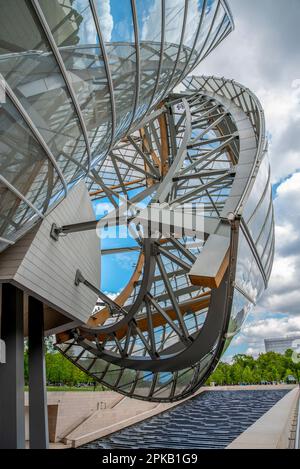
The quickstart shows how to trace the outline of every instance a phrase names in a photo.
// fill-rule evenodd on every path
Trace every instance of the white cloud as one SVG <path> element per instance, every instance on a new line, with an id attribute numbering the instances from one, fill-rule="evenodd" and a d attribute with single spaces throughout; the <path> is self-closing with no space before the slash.
<path id="1" fill-rule="evenodd" d="M 114 25 L 114 21 L 111 12 L 110 0 L 102 0 L 97 2 L 98 6 L 98 14 L 100 19 L 101 29 L 102 35 L 105 42 L 110 42 L 112 37 L 112 33 Z"/>
<path id="2" fill-rule="evenodd" d="M 115 300 L 120 294 L 121 292 L 114 293 L 110 292 L 104 292 L 104 294 L 108 296 L 111 300 Z"/>
<path id="3" fill-rule="evenodd" d="M 243 333 L 244 336 L 248 336 L 251 340 L 255 340 L 267 338 L 279 337 L 291 335 L 300 333 L 300 317 L 285 317 L 280 319 L 276 318 L 265 319 L 255 322 L 251 323 L 245 326 Z"/>
<path id="4" fill-rule="evenodd" d="M 300 173 L 295 173 L 278 187 L 277 192 L 277 197 L 274 202 L 276 227 L 276 250 L 273 270 L 268 290 L 260 304 L 260 311 L 270 311 L 276 313 L 284 313 L 296 315 L 300 315 L 300 291 L 299 287 L 300 283 Z"/>
<path id="5" fill-rule="evenodd" d="M 280 89 L 276 88 L 260 89 L 256 92 L 263 106 L 265 113 L 267 122 L 267 126 L 271 135 L 269 148 L 272 165 L 272 177 L 274 182 L 279 181 L 291 174 L 300 168 L 300 141 L 299 137 L 300 123 L 300 85 L 294 86 L 297 82 L 295 79 Z"/>
<path id="6" fill-rule="evenodd" d="M 298 45 L 300 41 L 300 31 L 298 23 L 300 15 L 300 5 L 299 0 L 289 0 L 287 9 L 285 0 L 254 0 L 250 2 L 238 0 L 229 0 L 237 29 L 196 69 L 195 74 L 212 74 L 233 78 L 252 89 L 261 101 L 265 111 L 267 129 L 271 136 L 270 153 L 273 171 L 273 181 L 279 181 L 287 177 L 300 168 L 300 73 L 299 69 L 300 51 Z"/>
<path id="7" fill-rule="evenodd" d="M 231 355 L 242 349 L 255 354 L 264 350 L 263 337 L 277 336 L 300 331 L 300 211 L 300 174 L 295 172 L 300 170 L 300 73 L 299 69 L 300 57 L 300 30 L 298 25 L 300 14 L 300 0 L 289 0 L 287 9 L 287 2 L 283 0 L 253 0 L 249 1 L 229 0 L 237 28 L 198 68 L 194 73 L 198 74 L 223 76 L 232 78 L 250 88 L 259 98 L 265 111 L 266 124 L 270 138 L 270 152 L 273 182 L 281 183 L 277 190 L 277 197 L 275 201 L 276 243 L 275 261 L 269 288 L 258 306 L 250 316 L 243 331 L 233 342 L 227 354 Z"/>
<path id="8" fill-rule="evenodd" d="M 251 355 L 256 356 L 260 353 L 265 353 L 264 339 L 271 338 L 276 338 L 287 337 L 293 335 L 300 335 L 300 316 L 296 317 L 268 318 L 250 322 L 251 323 L 246 324 L 241 333 L 233 340 L 231 348 L 231 353 L 236 347 L 240 347 L 244 345 L 247 347 L 245 353 Z"/>
<path id="9" fill-rule="evenodd" d="M 145 6 L 141 20 L 142 21 L 141 36 L 142 40 L 150 40 L 161 41 L 161 0 L 156 0 L 150 5 L 149 0 L 145 4 Z M 172 42 L 179 43 L 182 29 L 185 1 L 183 0 L 166 0 L 166 38 L 167 42 L 172 43 Z M 191 46 L 197 30 L 200 21 L 194 20 L 200 16 L 199 9 L 199 4 L 198 0 L 189 0 L 189 5 L 187 19 L 187 26 L 184 39 L 184 44 Z"/>

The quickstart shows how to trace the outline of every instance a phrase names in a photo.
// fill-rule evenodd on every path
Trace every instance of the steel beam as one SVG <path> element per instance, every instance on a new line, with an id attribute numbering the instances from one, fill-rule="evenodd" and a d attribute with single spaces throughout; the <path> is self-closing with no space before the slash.
<path id="1" fill-rule="evenodd" d="M 6 346 L 6 363 L 0 365 L 0 393 L 1 399 L 0 422 L 0 449 L 25 449 L 25 424 L 24 401 L 24 343 L 23 320 L 23 292 L 11 284 L 2 284 L 1 315 L 1 337 Z"/>
<path id="2" fill-rule="evenodd" d="M 30 449 L 47 449 L 49 445 L 48 418 L 47 405 L 46 379 L 44 341 L 44 319 L 43 304 L 33 297 L 29 297 L 28 318 L 28 333 L 29 355 L 29 423 L 30 445 Z"/>

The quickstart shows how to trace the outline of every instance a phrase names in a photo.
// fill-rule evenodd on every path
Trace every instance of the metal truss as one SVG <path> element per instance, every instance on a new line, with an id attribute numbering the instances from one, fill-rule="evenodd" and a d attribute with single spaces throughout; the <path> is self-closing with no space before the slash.
<path id="1" fill-rule="evenodd" d="M 144 122 L 142 127 L 129 134 L 113 148 L 105 161 L 95 168 L 95 174 L 101 175 L 101 186 L 94 176 L 89 181 L 91 198 L 118 200 L 118 205 L 99 222 L 104 227 L 114 214 L 121 218 L 124 213 L 124 200 L 128 198 L 133 216 L 127 224 L 136 240 L 136 247 L 131 246 L 105 250 L 104 256 L 135 250 L 139 256 L 130 281 L 118 297 L 113 301 L 100 291 L 97 311 L 85 326 L 58 336 L 57 348 L 77 366 L 108 387 L 129 396 L 154 401 L 175 401 L 191 395 L 205 382 L 233 337 L 239 330 L 250 308 L 254 306 L 267 284 L 272 260 L 274 231 L 266 149 L 264 119 L 260 104 L 251 92 L 235 82 L 211 77 L 194 77 L 185 82 L 186 90 L 180 94 L 170 95 Z M 180 239 L 159 225 L 157 238 L 149 238 L 139 223 L 137 204 L 146 200 L 148 204 L 165 203 L 179 211 L 185 205 L 196 217 L 200 206 L 204 215 L 204 232 L 191 232 Z M 216 278 L 207 278 L 203 273 L 205 259 L 218 265 Z M 98 289 L 85 280 L 84 272 L 78 272 L 77 279 L 78 288 Z M 227 246 L 225 256 L 220 258 L 215 253 L 214 237 Z M 256 229 L 257 219 L 264 221 Z M 264 188 L 259 195 L 256 186 Z"/>

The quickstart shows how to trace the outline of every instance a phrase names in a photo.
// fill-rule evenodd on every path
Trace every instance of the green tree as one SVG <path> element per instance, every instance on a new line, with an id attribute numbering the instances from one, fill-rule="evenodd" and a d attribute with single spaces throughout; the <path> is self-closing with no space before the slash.
<path id="1" fill-rule="evenodd" d="M 242 376 L 242 380 L 244 383 L 251 384 L 254 382 L 253 377 L 253 375 L 250 367 L 248 366 L 247 366 L 243 369 Z"/>
<path id="2" fill-rule="evenodd" d="M 299 382 L 300 374 L 300 363 L 295 359 L 293 350 L 287 350 L 284 355 L 283 355 L 272 352 L 261 354 L 255 360 L 252 356 L 240 354 L 235 356 L 231 364 L 224 363 L 220 362 L 217 369 L 211 376 L 207 383 L 215 382 L 218 384 L 238 384 L 242 382 L 251 383 L 259 383 L 263 381 L 272 382 L 286 381 L 288 375 L 293 375 Z"/>
<path id="3" fill-rule="evenodd" d="M 225 383 L 225 377 L 223 372 L 221 368 L 219 366 L 214 372 L 211 377 L 211 380 L 217 384 L 218 385 L 224 385 Z"/>
<path id="4" fill-rule="evenodd" d="M 243 367 L 238 363 L 234 363 L 232 366 L 232 372 L 233 384 L 238 384 L 242 382 L 243 380 L 242 376 L 243 372 Z"/>

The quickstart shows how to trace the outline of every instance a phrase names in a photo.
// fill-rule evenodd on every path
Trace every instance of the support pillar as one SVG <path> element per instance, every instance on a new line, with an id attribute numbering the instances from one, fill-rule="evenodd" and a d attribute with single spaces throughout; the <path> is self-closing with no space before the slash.
<path id="1" fill-rule="evenodd" d="M 6 351 L 5 363 L 0 364 L 0 449 L 21 449 L 25 448 L 25 424 L 24 401 L 24 339 L 23 316 L 23 292 L 11 284 L 3 284 L 1 287 L 2 292 L 1 299 L 1 338 L 4 342 Z"/>
<path id="2" fill-rule="evenodd" d="M 47 449 L 49 445 L 48 419 L 47 404 L 46 377 L 45 364 L 44 335 L 44 319 L 43 304 L 38 300 L 29 296 L 28 311 L 28 330 L 29 374 L 29 427 L 30 449 Z"/>

